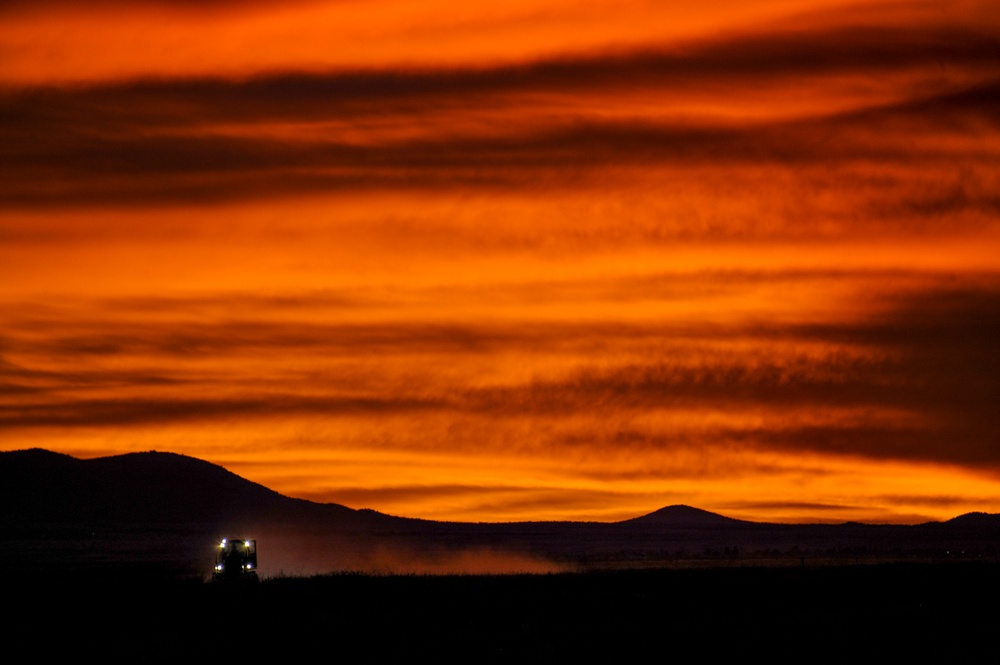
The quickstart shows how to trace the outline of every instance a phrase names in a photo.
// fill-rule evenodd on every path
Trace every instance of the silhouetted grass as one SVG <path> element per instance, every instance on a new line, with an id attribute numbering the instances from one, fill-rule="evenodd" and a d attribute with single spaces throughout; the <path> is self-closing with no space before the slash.
<path id="1" fill-rule="evenodd" d="M 653 650 L 660 655 L 693 649 L 704 657 L 762 655 L 811 662 L 854 655 L 897 657 L 905 653 L 947 654 L 952 661 L 991 641 L 999 614 L 994 601 L 1000 580 L 1000 564 L 966 562 L 949 564 L 887 564 L 856 566 L 632 570 L 540 575 L 471 575 L 459 576 L 338 574 L 303 578 L 277 576 L 248 587 L 219 586 L 194 580 L 168 580 L 149 571 L 119 571 L 118 575 L 26 580 L 5 587 L 6 606 L 14 612 L 10 634 L 25 639 L 44 628 L 58 632 L 60 644 L 101 652 L 110 660 L 136 653 L 220 655 L 229 652 L 301 654 L 328 653 L 333 661 L 372 662 L 419 656 L 452 656 L 470 662 L 516 661 L 528 657 L 623 657 Z"/>

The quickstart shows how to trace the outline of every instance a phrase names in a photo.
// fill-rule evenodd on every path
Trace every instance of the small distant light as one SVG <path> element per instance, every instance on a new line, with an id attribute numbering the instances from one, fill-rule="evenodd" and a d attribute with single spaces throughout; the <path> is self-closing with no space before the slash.
<path id="1" fill-rule="evenodd" d="M 249 540 L 245 541 L 245 546 L 249 548 L 251 544 Z"/>

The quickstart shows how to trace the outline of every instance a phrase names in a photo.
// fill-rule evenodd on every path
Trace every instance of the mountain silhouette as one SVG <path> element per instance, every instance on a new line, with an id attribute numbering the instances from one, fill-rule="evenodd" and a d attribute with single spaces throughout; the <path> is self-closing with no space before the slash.
<path id="1" fill-rule="evenodd" d="M 744 521 L 724 516 L 719 514 L 685 505 L 671 505 L 642 516 L 625 521 L 634 524 L 644 524 L 666 526 L 683 526 L 687 527 L 700 526 L 708 527 L 731 526 L 744 523 Z"/>
<path id="2" fill-rule="evenodd" d="M 956 526 L 979 528 L 984 528 L 994 530 L 1000 529 L 1000 515 L 981 512 L 971 512 L 956 517 L 946 521 L 945 524 Z"/>
<path id="3" fill-rule="evenodd" d="M 0 563 L 7 571 L 53 571 L 154 569 L 174 576 L 203 577 L 211 568 L 216 544 L 223 537 L 252 537 L 258 541 L 263 575 L 306 575 L 341 570 L 396 572 L 528 571 L 549 572 L 568 568 L 677 565 L 691 561 L 723 563 L 737 559 L 741 565 L 780 559 L 803 563 L 806 558 L 965 557 L 997 557 L 1000 515 L 973 513 L 922 525 L 813 524 L 795 525 L 747 522 L 685 505 L 671 505 L 642 516 L 614 523 L 564 522 L 462 523 L 413 519 L 288 497 L 209 462 L 179 454 L 153 451 L 84 460 L 41 449 L 0 452 Z"/>
<path id="4" fill-rule="evenodd" d="M 6 523 L 31 522 L 122 524 L 178 523 L 183 524 L 241 522 L 266 514 L 275 519 L 304 518 L 343 522 L 373 516 L 371 511 L 360 512 L 335 504 L 321 504 L 287 497 L 209 462 L 180 454 L 152 451 L 92 459 L 81 459 L 40 449 L 0 453 L 0 500 L 4 508 L 0 516 Z"/>

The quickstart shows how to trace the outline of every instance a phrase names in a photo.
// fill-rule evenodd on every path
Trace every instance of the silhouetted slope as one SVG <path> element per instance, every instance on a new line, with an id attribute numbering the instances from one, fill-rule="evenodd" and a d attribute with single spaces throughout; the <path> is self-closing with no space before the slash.
<path id="1" fill-rule="evenodd" d="M 622 524 L 690 527 L 729 527 L 741 524 L 746 524 L 746 522 L 707 511 L 685 505 L 672 505 L 642 516 L 621 522 Z"/>
<path id="2" fill-rule="evenodd" d="M 948 520 L 942 524 L 954 527 L 973 528 L 979 529 L 983 528 L 995 531 L 1000 531 L 1000 514 L 990 514 L 982 512 L 971 512 Z"/>
<path id="3" fill-rule="evenodd" d="M 178 524 L 215 523 L 265 517 L 270 521 L 310 519 L 325 521 L 345 521 L 365 519 L 373 515 L 334 504 L 321 504 L 289 498 L 210 463 L 184 455 L 151 451 L 85 460 L 38 449 L 0 453 L 0 521 L 9 525 L 47 523 L 68 524 L 77 523 L 110 525 L 167 523 Z"/>

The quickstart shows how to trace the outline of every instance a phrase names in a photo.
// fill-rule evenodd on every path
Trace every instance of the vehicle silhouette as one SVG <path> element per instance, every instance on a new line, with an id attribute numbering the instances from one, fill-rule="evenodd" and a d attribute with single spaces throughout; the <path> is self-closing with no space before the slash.
<path id="1" fill-rule="evenodd" d="M 216 561 L 212 577 L 214 582 L 257 582 L 259 578 L 257 572 L 257 556 L 256 541 L 251 539 L 235 538 L 224 538 L 219 545 L 216 557 Z"/>

